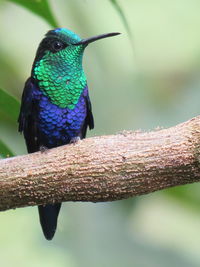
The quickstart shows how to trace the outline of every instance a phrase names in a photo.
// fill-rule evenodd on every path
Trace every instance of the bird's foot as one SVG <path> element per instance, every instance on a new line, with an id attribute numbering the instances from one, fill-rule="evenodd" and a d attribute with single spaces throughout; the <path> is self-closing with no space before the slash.
<path id="1" fill-rule="evenodd" d="M 70 140 L 70 144 L 75 144 L 79 142 L 81 140 L 79 136 L 75 137 Z"/>
<path id="2" fill-rule="evenodd" d="M 43 153 L 47 153 L 48 149 L 48 148 L 42 145 L 41 147 L 40 145 L 40 152 Z"/>

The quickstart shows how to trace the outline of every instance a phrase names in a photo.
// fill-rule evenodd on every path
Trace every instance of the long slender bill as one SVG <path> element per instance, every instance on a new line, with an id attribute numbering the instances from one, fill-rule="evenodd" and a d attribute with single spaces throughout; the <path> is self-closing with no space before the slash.
<path id="1" fill-rule="evenodd" d="M 108 33 L 99 35 L 85 39 L 83 39 L 79 42 L 73 45 L 79 45 L 84 44 L 86 45 L 95 41 L 105 38 L 115 36 L 121 34 L 117 32 L 111 32 L 113 33 Z"/>

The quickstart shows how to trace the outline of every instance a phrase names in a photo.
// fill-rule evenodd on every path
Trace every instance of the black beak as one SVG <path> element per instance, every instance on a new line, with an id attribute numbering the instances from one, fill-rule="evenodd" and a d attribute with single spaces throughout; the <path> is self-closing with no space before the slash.
<path id="1" fill-rule="evenodd" d="M 121 34 L 117 32 L 112 32 L 114 33 L 109 33 L 103 34 L 96 36 L 85 39 L 83 39 L 79 42 L 73 45 L 83 45 L 81 44 L 85 45 L 89 45 L 88 44 L 101 39 L 114 36 Z"/>

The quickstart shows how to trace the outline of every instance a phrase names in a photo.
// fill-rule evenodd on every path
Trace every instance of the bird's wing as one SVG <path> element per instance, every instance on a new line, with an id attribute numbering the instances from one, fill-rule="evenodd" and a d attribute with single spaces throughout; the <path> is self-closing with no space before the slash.
<path id="1" fill-rule="evenodd" d="M 94 120 L 92 112 L 92 108 L 91 103 L 89 96 L 89 95 L 88 93 L 86 97 L 86 102 L 87 112 L 86 119 L 87 125 L 88 125 L 90 130 L 94 128 Z"/>
<path id="2" fill-rule="evenodd" d="M 86 93 L 84 97 L 86 105 L 86 116 L 81 132 L 81 138 L 85 138 L 86 137 L 87 127 L 88 127 L 88 125 L 90 130 L 94 128 L 94 120 L 92 112 L 92 108 L 88 92 L 88 88 L 86 88 Z"/>
<path id="3" fill-rule="evenodd" d="M 34 97 L 34 93 L 37 89 L 36 85 L 35 85 L 33 80 L 30 78 L 26 81 L 22 96 L 21 107 L 19 116 L 18 120 L 19 126 L 19 132 L 23 133 L 25 138 L 28 152 L 30 153 L 38 151 L 39 149 L 40 144 L 39 143 L 39 139 L 37 127 L 37 118 L 38 110 L 37 100 L 35 96 Z"/>

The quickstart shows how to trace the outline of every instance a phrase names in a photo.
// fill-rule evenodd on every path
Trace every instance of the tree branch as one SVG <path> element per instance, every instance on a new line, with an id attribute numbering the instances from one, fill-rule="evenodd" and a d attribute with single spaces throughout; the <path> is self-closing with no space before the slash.
<path id="1" fill-rule="evenodd" d="M 0 211 L 18 207 L 66 201 L 90 201 L 94 202 L 105 201 L 111 201 L 148 193 L 170 187 L 200 181 L 200 115 L 184 123 L 168 129 L 154 131 L 146 133 L 138 132 L 125 132 L 116 135 L 96 137 L 86 139 L 75 144 L 67 145 L 44 152 L 38 152 L 33 154 L 0 160 Z"/>

